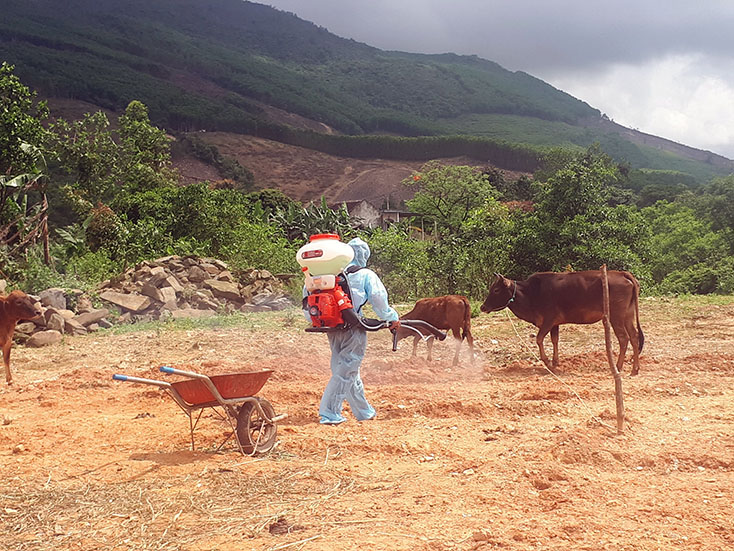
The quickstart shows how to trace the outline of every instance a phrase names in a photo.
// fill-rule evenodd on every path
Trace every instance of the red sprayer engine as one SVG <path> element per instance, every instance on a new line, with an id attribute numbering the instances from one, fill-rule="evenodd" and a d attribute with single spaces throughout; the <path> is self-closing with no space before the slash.
<path id="1" fill-rule="evenodd" d="M 353 307 L 349 293 L 349 289 L 344 270 L 354 257 L 354 252 L 351 246 L 342 242 L 337 234 L 318 234 L 311 237 L 309 243 L 300 248 L 297 254 L 297 260 L 302 267 L 305 277 L 305 286 L 308 293 L 306 307 L 311 317 L 313 328 L 339 328 L 345 326 L 344 314 L 346 310 L 353 312 Z"/>

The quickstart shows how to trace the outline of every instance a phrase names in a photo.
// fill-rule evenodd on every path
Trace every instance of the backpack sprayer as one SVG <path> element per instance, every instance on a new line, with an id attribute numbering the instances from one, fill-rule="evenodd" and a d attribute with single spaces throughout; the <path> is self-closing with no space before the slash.
<path id="1" fill-rule="evenodd" d="M 347 275 L 363 268 L 355 266 L 347 267 L 354 257 L 354 251 L 351 246 L 341 241 L 337 234 L 318 234 L 310 237 L 309 242 L 298 250 L 297 259 L 305 276 L 305 286 L 308 296 L 304 298 L 304 307 L 309 313 L 312 323 L 311 327 L 306 328 L 306 332 L 326 332 L 358 328 L 369 331 L 375 331 L 389 327 L 390 322 L 361 317 L 354 308 Z M 400 325 L 415 332 L 423 339 L 435 337 L 442 341 L 446 338 L 446 334 L 423 320 L 400 320 Z M 393 334 L 393 351 L 397 350 L 397 331 L 391 330 Z M 421 329 L 429 334 L 425 336 Z"/>

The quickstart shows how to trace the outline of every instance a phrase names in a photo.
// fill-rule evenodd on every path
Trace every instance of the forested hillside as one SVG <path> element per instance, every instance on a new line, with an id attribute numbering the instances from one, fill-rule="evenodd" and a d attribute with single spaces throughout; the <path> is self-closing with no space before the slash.
<path id="1" fill-rule="evenodd" d="M 617 160 L 627 160 L 632 167 L 686 172 L 702 182 L 715 175 L 727 174 L 733 168 L 722 157 L 710 162 L 682 154 L 667 154 L 658 148 L 632 142 L 617 131 L 594 123 L 603 119 L 598 110 L 525 73 L 507 71 L 495 63 L 472 56 L 411 54 L 385 51 L 334 36 L 325 29 L 264 5 L 236 0 L 69 0 L 61 11 L 53 0 L 6 0 L 0 27 L 0 58 L 16 65 L 17 74 L 45 96 L 76 98 L 119 112 L 133 99 L 147 104 L 153 122 L 172 130 L 210 129 L 249 133 L 343 155 L 377 156 L 382 150 L 395 151 L 391 138 L 345 146 L 333 138 L 326 144 L 312 133 L 285 129 L 268 115 L 269 105 L 325 124 L 343 134 L 387 133 L 402 136 L 472 135 L 490 146 L 462 145 L 458 154 L 483 155 L 507 142 L 536 148 L 536 158 L 548 147 L 561 146 L 582 150 L 596 141 Z M 419 144 L 408 147 L 413 157 L 424 148 Z M 537 168 L 531 163 L 507 168 Z M 424 152 L 422 158 L 429 161 L 434 152 Z"/>

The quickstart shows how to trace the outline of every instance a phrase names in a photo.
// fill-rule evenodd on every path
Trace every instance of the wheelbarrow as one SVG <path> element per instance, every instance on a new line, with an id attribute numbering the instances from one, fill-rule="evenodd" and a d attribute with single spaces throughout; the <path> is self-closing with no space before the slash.
<path id="1" fill-rule="evenodd" d="M 275 446 L 277 437 L 277 422 L 286 418 L 287 414 L 276 415 L 270 402 L 263 398 L 254 396 L 261 390 L 273 371 L 266 370 L 209 376 L 166 366 L 161 366 L 160 371 L 167 374 L 177 375 L 187 378 L 176 382 L 170 382 L 117 374 L 112 375 L 114 380 L 145 384 L 158 387 L 165 391 L 186 414 L 189 419 L 192 452 L 195 448 L 194 432 L 205 408 L 210 408 L 220 417 L 228 422 L 232 431 L 218 447 L 218 452 L 233 434 L 239 450 L 245 455 L 268 452 Z"/>

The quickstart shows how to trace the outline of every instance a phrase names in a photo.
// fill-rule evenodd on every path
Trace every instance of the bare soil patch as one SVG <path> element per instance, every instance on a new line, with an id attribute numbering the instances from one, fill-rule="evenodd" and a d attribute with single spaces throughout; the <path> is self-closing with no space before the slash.
<path id="1" fill-rule="evenodd" d="M 208 132 L 199 134 L 203 139 L 215 145 L 222 154 L 236 159 L 253 172 L 257 187 L 279 189 L 292 198 L 303 202 L 318 201 L 323 196 L 331 203 L 355 200 L 368 200 L 379 208 L 389 201 L 393 208 L 402 200 L 410 199 L 415 191 L 402 185 L 402 181 L 420 169 L 424 161 L 403 161 L 379 159 L 357 159 L 330 155 L 316 151 L 251 136 L 221 132 Z M 437 159 L 442 163 L 454 165 L 485 166 L 467 157 Z M 505 171 L 507 179 L 517 179 L 522 173 Z"/>
<path id="2" fill-rule="evenodd" d="M 397 550 L 550 549 L 721 550 L 734 546 L 733 506 L 734 484 L 734 300 L 684 302 L 644 299 L 640 307 L 646 342 L 639 377 L 623 377 L 628 427 L 622 436 L 604 425 L 614 426 L 613 381 L 607 370 L 601 324 L 561 328 L 561 378 L 551 377 L 534 358 L 533 328 L 501 312 L 472 320 L 479 356 L 472 366 L 463 347 L 460 367 L 451 368 L 452 344 L 436 343 L 433 363 L 426 362 L 424 345 L 413 359 L 407 341 L 393 354 L 388 332 L 372 334 L 362 372 L 368 397 L 378 410 L 377 420 L 360 423 L 348 414 L 348 422 L 331 428 L 316 423 L 319 398 L 328 378 L 329 353 L 325 335 L 305 334 L 299 312 L 250 314 L 238 324 L 189 329 L 156 328 L 122 334 L 110 333 L 68 338 L 45 349 L 16 348 L 13 353 L 14 386 L 0 386 L 0 548 L 11 550 L 78 550 L 154 549 L 179 550 L 374 549 Z M 112 381 L 113 372 L 161 379 L 159 365 L 189 367 L 211 374 L 267 367 L 276 371 L 260 393 L 289 418 L 279 424 L 279 446 L 265 456 L 243 457 L 230 442 L 215 452 L 228 426 L 207 412 L 196 432 L 197 451 L 190 450 L 187 418 L 168 397 L 153 387 Z"/>

